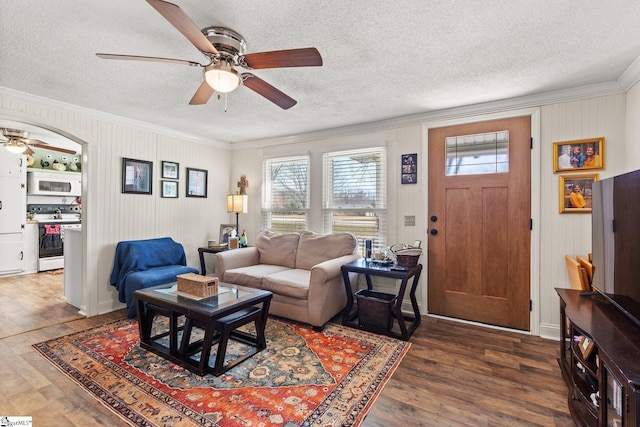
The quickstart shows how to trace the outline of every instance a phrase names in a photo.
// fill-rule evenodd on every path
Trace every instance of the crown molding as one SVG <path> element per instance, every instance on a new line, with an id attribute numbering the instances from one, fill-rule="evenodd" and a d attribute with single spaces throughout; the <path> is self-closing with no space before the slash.
<path id="1" fill-rule="evenodd" d="M 284 137 L 247 141 L 232 144 L 232 149 L 235 150 L 305 142 L 347 136 L 353 134 L 371 132 L 387 129 L 421 124 L 428 121 L 462 118 L 500 112 L 515 109 L 538 107 L 545 105 L 601 96 L 623 93 L 627 90 L 617 81 L 608 82 L 532 95 L 464 106 L 399 117 L 373 122 L 369 122 Z M 640 70 L 634 74 L 636 79 L 634 83 L 640 80 Z M 633 64 L 638 63 L 640 69 L 640 61 L 636 60 Z"/>
<path id="2" fill-rule="evenodd" d="M 640 79 L 640 57 L 638 57 L 621 75 L 617 80 L 617 81 L 622 88 L 624 88 L 625 92 L 632 88 Z"/>
<path id="3" fill-rule="evenodd" d="M 43 105 L 55 109 L 77 114 L 88 117 L 95 120 L 107 121 L 112 123 L 158 134 L 168 137 L 184 140 L 200 144 L 213 146 L 219 148 L 230 149 L 231 145 L 227 142 L 213 139 L 207 139 L 165 127 L 130 118 L 109 113 L 102 112 L 79 106 L 31 94 L 0 86 L 0 97 L 5 96 L 24 102 L 33 103 L 39 105 Z M 11 119 L 18 121 L 20 120 L 14 114 Z"/>

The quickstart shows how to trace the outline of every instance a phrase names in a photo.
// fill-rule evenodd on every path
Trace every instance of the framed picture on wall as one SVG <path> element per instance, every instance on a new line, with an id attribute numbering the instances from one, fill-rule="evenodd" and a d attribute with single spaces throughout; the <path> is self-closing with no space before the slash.
<path id="1" fill-rule="evenodd" d="M 553 143 L 554 172 L 588 170 L 596 170 L 604 168 L 604 137 L 598 137 L 594 138 Z"/>
<path id="2" fill-rule="evenodd" d="M 417 184 L 417 153 L 412 154 L 403 154 L 401 164 L 401 184 Z"/>
<path id="3" fill-rule="evenodd" d="M 179 163 L 174 162 L 162 161 L 162 174 L 161 178 L 166 179 L 179 179 Z"/>
<path id="4" fill-rule="evenodd" d="M 174 181 L 162 180 L 161 183 L 162 185 L 161 190 L 162 188 L 161 197 L 166 198 L 178 198 L 178 182 Z"/>
<path id="5" fill-rule="evenodd" d="M 207 179 L 208 171 L 206 170 L 190 168 L 187 168 L 186 193 L 186 197 L 200 197 L 207 198 Z"/>
<path id="6" fill-rule="evenodd" d="M 592 210 L 592 192 L 593 182 L 598 181 L 598 174 L 584 174 L 582 175 L 567 175 L 559 177 L 560 185 L 559 191 L 560 195 L 560 213 L 590 213 Z"/>
<path id="7" fill-rule="evenodd" d="M 145 194 L 149 195 L 152 194 L 152 180 L 153 162 L 126 158 L 122 158 L 122 193 Z"/>

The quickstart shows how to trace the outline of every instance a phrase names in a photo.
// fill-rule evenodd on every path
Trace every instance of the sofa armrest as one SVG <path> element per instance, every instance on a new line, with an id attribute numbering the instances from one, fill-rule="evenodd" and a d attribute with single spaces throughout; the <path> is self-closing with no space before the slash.
<path id="1" fill-rule="evenodd" d="M 259 263 L 259 253 L 256 247 L 249 247 L 245 248 L 235 249 L 216 253 L 214 255 L 216 266 L 216 275 L 220 280 L 224 281 L 224 272 L 231 269 L 255 265 Z"/>
<path id="2" fill-rule="evenodd" d="M 331 259 L 315 265 L 311 269 L 310 288 L 315 284 L 321 284 L 341 275 L 341 266 L 356 260 L 362 257 L 358 254 L 350 254 L 337 258 Z"/>
<path id="3" fill-rule="evenodd" d="M 347 299 L 347 293 L 345 289 L 341 271 L 341 266 L 361 258 L 359 254 L 352 254 L 325 261 L 316 265 L 311 268 L 308 298 L 309 303 L 308 314 L 308 322 L 314 326 L 322 326 L 337 314 L 344 309 Z M 353 285 L 357 276 L 350 273 L 350 279 Z"/>

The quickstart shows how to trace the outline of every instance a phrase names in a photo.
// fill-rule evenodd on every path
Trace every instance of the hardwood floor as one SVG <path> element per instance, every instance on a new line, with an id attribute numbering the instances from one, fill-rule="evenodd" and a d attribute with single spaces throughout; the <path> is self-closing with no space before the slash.
<path id="1" fill-rule="evenodd" d="M 424 316 L 422 324 L 411 339 L 412 347 L 362 423 L 362 427 L 397 426 L 574 426 L 567 409 L 567 389 L 556 361 L 559 344 L 554 341 Z M 127 425 L 33 350 L 30 345 L 124 317 L 124 310 L 87 319 L 77 315 L 77 309 L 65 303 L 63 296 L 63 275 L 38 274 L 0 278 L 0 300 L 3 316 L 0 326 L 0 415 L 32 415 L 34 426 L 54 426 Z"/>

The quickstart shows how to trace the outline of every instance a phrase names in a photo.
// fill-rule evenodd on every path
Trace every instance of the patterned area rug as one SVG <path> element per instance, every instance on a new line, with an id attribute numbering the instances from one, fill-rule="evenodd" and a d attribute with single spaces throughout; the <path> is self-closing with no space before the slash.
<path id="1" fill-rule="evenodd" d="M 330 324 L 320 333 L 306 326 L 271 318 L 267 322 L 267 349 L 261 352 L 218 377 L 212 375 L 200 376 L 140 348 L 137 321 L 125 319 L 85 331 L 33 345 L 36 350 L 105 405 L 132 425 L 143 426 L 311 426 L 358 426 L 409 348 L 409 343 L 337 325 Z M 246 350 L 243 344 L 230 342 L 226 362 Z"/>

